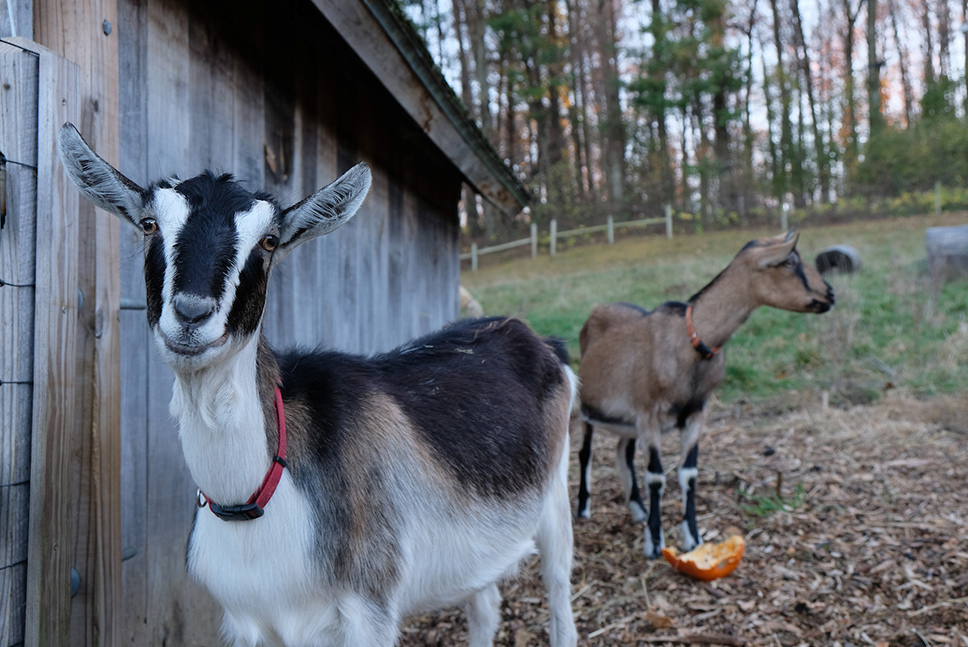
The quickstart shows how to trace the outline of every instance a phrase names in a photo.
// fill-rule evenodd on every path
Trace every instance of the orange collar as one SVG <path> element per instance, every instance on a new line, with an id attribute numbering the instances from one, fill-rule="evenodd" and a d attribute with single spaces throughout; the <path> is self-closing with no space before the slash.
<path id="1" fill-rule="evenodd" d="M 685 312 L 686 330 L 693 346 L 699 353 L 704 360 L 708 360 L 721 350 L 721 347 L 710 348 L 700 339 L 694 327 L 692 319 L 692 304 L 689 304 Z"/>

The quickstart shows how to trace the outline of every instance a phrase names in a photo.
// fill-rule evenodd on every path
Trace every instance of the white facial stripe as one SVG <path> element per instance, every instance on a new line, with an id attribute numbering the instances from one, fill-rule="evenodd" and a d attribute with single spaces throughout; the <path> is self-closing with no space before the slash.
<path id="1" fill-rule="evenodd" d="M 219 305 L 219 313 L 227 320 L 228 314 L 235 299 L 235 295 L 241 279 L 241 273 L 253 248 L 272 227 L 275 211 L 272 205 L 265 201 L 259 200 L 247 211 L 237 213 L 234 217 L 237 235 L 237 252 L 234 266 L 227 275 L 223 296 Z"/>
<path id="2" fill-rule="evenodd" d="M 155 190 L 150 210 L 157 223 L 164 241 L 164 253 L 166 269 L 162 293 L 163 300 L 165 304 L 169 303 L 173 292 L 175 249 L 175 242 L 186 222 L 190 211 L 189 205 L 185 197 L 172 188 L 160 188 Z M 163 312 L 170 309 L 163 307 Z"/>

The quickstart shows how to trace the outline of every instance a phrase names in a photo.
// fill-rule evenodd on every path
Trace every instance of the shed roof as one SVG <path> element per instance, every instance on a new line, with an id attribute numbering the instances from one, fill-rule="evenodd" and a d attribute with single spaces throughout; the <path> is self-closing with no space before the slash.
<path id="1" fill-rule="evenodd" d="M 431 140 L 454 164 L 474 189 L 505 212 L 515 214 L 529 202 L 527 190 L 513 174 L 480 130 L 432 60 L 423 41 L 393 0 L 312 0 L 320 12 L 343 36 L 349 45 L 405 110 L 427 134 Z"/>

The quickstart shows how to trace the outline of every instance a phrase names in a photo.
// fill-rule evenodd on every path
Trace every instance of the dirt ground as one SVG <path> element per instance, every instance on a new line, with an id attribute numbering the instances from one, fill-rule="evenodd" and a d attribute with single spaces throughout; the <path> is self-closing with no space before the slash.
<path id="1" fill-rule="evenodd" d="M 810 402 L 789 413 L 712 403 L 708 434 L 701 445 L 697 508 L 704 539 L 718 542 L 737 532 L 745 536 L 747 548 L 742 562 L 734 574 L 707 584 L 692 580 L 663 562 L 644 559 L 642 525 L 633 524 L 621 498 L 619 482 L 612 466 L 615 438 L 602 431 L 595 436 L 591 519 L 576 523 L 573 604 L 581 645 L 740 645 L 780 647 L 789 645 L 968 646 L 968 397 L 949 397 L 923 402 L 889 393 L 878 404 L 841 409 Z M 548 645 L 548 616 L 535 557 L 503 588 L 502 624 L 495 644 L 510 647 Z M 466 622 L 458 610 L 409 619 L 402 628 L 401 646 L 466 645 Z M 667 545 L 678 544 L 681 507 L 675 468 L 679 438 L 665 438 L 663 452 L 668 471 L 663 514 Z M 580 424 L 572 423 L 572 494 L 577 490 L 576 451 Z"/>

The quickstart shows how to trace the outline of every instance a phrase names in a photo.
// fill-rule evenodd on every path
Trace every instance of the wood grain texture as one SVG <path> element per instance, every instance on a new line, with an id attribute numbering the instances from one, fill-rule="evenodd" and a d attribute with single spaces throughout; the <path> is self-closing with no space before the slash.
<path id="1" fill-rule="evenodd" d="M 121 642 L 126 645 L 146 645 L 148 610 L 146 570 L 147 566 L 147 475 L 148 357 L 151 350 L 144 310 L 122 310 L 120 319 L 121 387 L 121 530 L 122 551 L 121 584 L 123 595 L 121 613 Z M 123 82 L 119 84 L 121 112 L 119 123 L 119 170 L 134 181 L 144 184 L 147 177 L 147 95 L 143 83 Z M 146 10 L 147 0 L 118 3 L 118 27 L 119 37 L 120 79 L 147 79 L 146 41 L 147 37 Z M 120 233 L 121 289 L 122 303 L 144 303 L 142 233 L 134 227 L 122 225 Z"/>
<path id="2" fill-rule="evenodd" d="M 61 123 L 79 118 L 80 72 L 78 66 L 30 42 L 17 42 L 38 54 L 38 84 L 36 129 L 38 145 L 37 167 L 36 236 L 43 244 L 36 249 L 33 386 L 29 533 L 28 544 L 25 643 L 29 646 L 67 645 L 72 601 L 69 597 L 72 536 L 72 516 L 71 475 L 78 467 L 74 454 L 77 317 L 77 212 L 80 199 L 56 160 L 54 137 Z"/>
<path id="3" fill-rule="evenodd" d="M 72 645 L 116 645 L 120 637 L 121 579 L 120 469 L 121 459 L 120 410 L 120 310 L 119 251 L 120 221 L 113 215 L 97 211 L 85 200 L 79 210 L 78 286 L 84 298 L 79 311 L 77 358 L 79 379 L 75 437 L 82 464 L 74 479 L 75 511 L 73 562 L 81 576 L 82 586 L 72 605 L 71 638 Z M 106 22 L 117 25 L 117 0 L 90 0 L 81 3 L 54 1 L 36 4 L 34 28 L 37 41 L 81 66 L 81 116 L 77 126 L 101 157 L 117 166 L 119 157 L 118 32 L 101 27 Z"/>
<path id="4" fill-rule="evenodd" d="M 9 284 L 0 288 L 0 379 L 5 381 L 0 387 L 0 551 L 0 645 L 12 645 L 23 641 L 26 594 L 26 566 L 28 539 L 31 417 L 33 362 L 36 195 L 36 171 L 21 164 L 37 165 L 36 121 L 39 62 L 37 55 L 0 43 L 0 144 L 0 149 L 11 163 L 7 164 L 6 222 L 0 233 L 0 277 Z"/>

